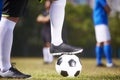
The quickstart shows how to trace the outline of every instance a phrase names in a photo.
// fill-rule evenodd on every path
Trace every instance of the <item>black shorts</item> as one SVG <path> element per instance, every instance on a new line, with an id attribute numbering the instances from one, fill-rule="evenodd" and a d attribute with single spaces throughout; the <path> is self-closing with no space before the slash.
<path id="1" fill-rule="evenodd" d="M 43 26 L 41 33 L 42 39 L 42 40 L 44 43 L 49 42 L 51 42 L 51 33 L 50 26 Z"/>
<path id="2" fill-rule="evenodd" d="M 2 15 L 5 16 L 15 17 L 19 17 L 24 14 L 22 13 L 24 12 L 26 5 L 27 7 L 28 0 L 3 0 L 3 4 Z"/>

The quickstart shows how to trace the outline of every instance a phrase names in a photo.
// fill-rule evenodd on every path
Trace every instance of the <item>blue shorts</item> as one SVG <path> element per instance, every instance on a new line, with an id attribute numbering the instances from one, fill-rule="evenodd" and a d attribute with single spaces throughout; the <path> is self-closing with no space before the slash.
<path id="1" fill-rule="evenodd" d="M 2 8 L 2 0 L 0 0 L 0 18 L 1 20 Z"/>

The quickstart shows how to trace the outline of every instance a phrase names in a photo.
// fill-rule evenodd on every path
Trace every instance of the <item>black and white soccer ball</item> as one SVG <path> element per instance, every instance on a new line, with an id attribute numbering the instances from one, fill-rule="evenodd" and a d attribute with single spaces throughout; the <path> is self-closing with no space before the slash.
<path id="1" fill-rule="evenodd" d="M 64 55 L 60 56 L 56 62 L 55 66 L 57 73 L 63 76 L 64 77 L 76 77 L 81 73 L 82 67 L 80 60 L 76 55 Z"/>

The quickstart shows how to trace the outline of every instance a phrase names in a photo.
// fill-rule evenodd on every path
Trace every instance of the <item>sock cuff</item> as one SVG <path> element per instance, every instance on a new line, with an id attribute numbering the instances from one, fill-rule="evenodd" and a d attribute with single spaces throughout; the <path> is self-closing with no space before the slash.
<path id="1" fill-rule="evenodd" d="M 4 25 L 10 29 L 12 29 L 13 30 L 16 24 L 17 23 L 6 18 L 2 17 L 1 20 L 1 21 L 3 24 Z"/>
<path id="2" fill-rule="evenodd" d="M 62 5 L 63 6 L 64 5 L 65 7 L 66 3 L 66 0 L 56 0 L 54 1 L 53 1 L 52 5 Z"/>
<path id="3" fill-rule="evenodd" d="M 43 50 L 49 50 L 51 48 L 47 47 L 44 47 Z"/>
<path id="4" fill-rule="evenodd" d="M 106 46 L 111 47 L 111 45 L 109 44 L 105 44 L 104 47 Z"/>

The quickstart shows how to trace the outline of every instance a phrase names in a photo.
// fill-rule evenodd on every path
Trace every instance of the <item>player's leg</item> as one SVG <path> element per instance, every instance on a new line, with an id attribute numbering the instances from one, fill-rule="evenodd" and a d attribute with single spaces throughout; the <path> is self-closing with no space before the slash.
<path id="1" fill-rule="evenodd" d="M 102 43 L 98 43 L 100 42 L 96 43 L 95 51 L 96 55 L 96 61 L 98 68 L 100 65 L 100 67 L 104 66 L 102 62 L 102 58 L 103 48 Z"/>
<path id="2" fill-rule="evenodd" d="M 45 64 L 49 63 L 49 48 L 47 47 L 43 47 L 43 59 Z"/>
<path id="3" fill-rule="evenodd" d="M 44 62 L 47 63 L 52 63 L 53 61 L 53 57 L 50 53 L 50 43 L 48 42 L 46 42 L 46 46 L 44 46 L 43 50 L 43 54 Z"/>
<path id="4" fill-rule="evenodd" d="M 60 45 L 63 41 L 62 40 L 62 36 L 61 35 L 63 23 L 65 14 L 65 10 L 64 12 L 65 8 L 66 0 L 55 0 L 57 1 L 53 1 L 51 5 L 50 12 L 51 27 L 51 33 L 52 37 L 51 35 L 52 41 L 50 42 L 57 46 L 58 45 Z"/>
<path id="5" fill-rule="evenodd" d="M 96 55 L 96 63 L 98 67 L 100 67 L 104 66 L 102 62 L 102 58 L 103 48 L 103 42 L 104 36 L 103 38 L 102 32 L 101 25 L 97 25 L 96 24 L 95 29 L 96 43 L 95 51 Z"/>
<path id="6" fill-rule="evenodd" d="M 111 45 L 109 43 L 111 42 L 108 42 L 112 39 L 111 38 L 108 27 L 106 25 L 102 24 L 101 25 L 97 25 L 95 28 L 96 36 L 97 42 L 103 42 L 103 50 L 107 60 L 107 66 L 108 68 L 110 64 L 112 67 L 112 57 L 111 53 L 112 55 L 111 49 Z"/>
<path id="7" fill-rule="evenodd" d="M 76 48 L 71 46 L 64 43 L 63 44 L 62 35 L 62 30 L 64 19 L 65 14 L 65 10 L 66 0 L 56 0 L 52 2 L 50 9 L 50 13 L 51 27 L 51 44 L 52 42 L 50 50 L 53 56 L 54 55 L 60 55 L 65 53 L 66 54 L 74 54 L 79 53 L 83 51 L 84 50 L 80 48 Z"/>
<path id="8" fill-rule="evenodd" d="M 50 45 L 51 39 L 50 30 L 50 26 L 43 26 L 42 33 L 42 38 L 44 43 L 43 50 L 43 58 L 45 63 L 51 63 L 53 61 L 53 57 L 50 53 Z"/>
<path id="9" fill-rule="evenodd" d="M 10 55 L 12 43 L 13 39 L 12 41 L 13 37 L 13 30 L 16 23 L 12 21 L 10 21 L 10 20 L 3 17 L 2 18 L 0 22 L 0 52 L 1 50 L 0 55 L 1 53 L 0 60 L 0 67 L 1 71 L 5 71 L 9 69 L 11 66 L 10 59 Z"/>
<path id="10" fill-rule="evenodd" d="M 12 66 L 10 60 L 11 50 L 13 39 L 13 32 L 15 25 L 17 22 L 19 18 L 20 13 L 24 3 L 25 2 L 22 2 L 26 0 L 21 1 L 23 0 L 18 1 L 16 0 L 3 0 L 3 4 L 2 19 L 0 23 L 0 71 L 1 69 L 0 74 L 0 76 L 4 78 L 28 78 L 32 76 L 28 75 L 22 73 Z M 15 7 L 14 9 L 12 8 Z"/>
<path id="11" fill-rule="evenodd" d="M 104 25 L 103 26 L 103 30 L 102 30 L 104 34 L 103 36 L 104 38 L 104 43 L 103 47 L 104 53 L 106 57 L 107 62 L 106 66 L 108 67 L 112 67 L 113 66 L 112 59 L 112 53 L 111 40 L 110 32 L 108 26 Z"/>
<path id="12" fill-rule="evenodd" d="M 112 59 L 112 48 L 110 44 L 104 44 L 104 51 L 106 58 L 107 62 L 106 66 L 108 67 L 112 67 L 113 66 Z"/>

